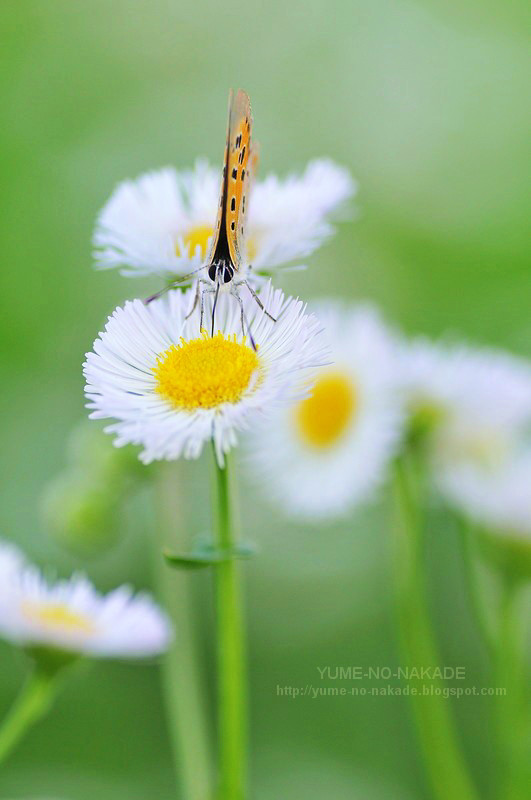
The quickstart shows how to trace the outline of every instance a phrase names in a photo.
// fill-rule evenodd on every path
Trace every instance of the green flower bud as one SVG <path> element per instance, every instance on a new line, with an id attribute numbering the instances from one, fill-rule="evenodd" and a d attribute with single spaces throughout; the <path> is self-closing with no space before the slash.
<path id="1" fill-rule="evenodd" d="M 87 420 L 77 425 L 73 430 L 69 438 L 67 450 L 68 454 L 68 460 L 72 465 L 86 470 L 93 474 L 105 475 L 105 480 L 114 484 L 120 490 L 124 484 L 145 478 L 150 474 L 150 470 L 139 461 L 137 448 L 131 446 L 119 447 L 114 446 L 111 437 L 104 434 L 102 425 L 94 421 Z"/>
<path id="2" fill-rule="evenodd" d="M 119 499 L 105 478 L 97 478 L 89 476 L 84 472 L 79 470 L 74 472 L 66 472 L 50 483 L 43 496 L 43 512 L 47 526 L 53 538 L 63 546 L 83 555 L 93 555 L 114 545 L 119 535 L 118 511 Z"/>

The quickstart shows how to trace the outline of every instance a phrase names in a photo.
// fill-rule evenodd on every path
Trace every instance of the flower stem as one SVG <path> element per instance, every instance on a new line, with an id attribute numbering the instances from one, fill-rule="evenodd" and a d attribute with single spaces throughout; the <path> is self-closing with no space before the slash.
<path id="1" fill-rule="evenodd" d="M 460 529 L 464 570 L 468 597 L 477 626 L 486 649 L 490 658 L 494 659 L 496 647 L 492 623 L 488 613 L 481 585 L 481 579 L 479 574 L 476 541 L 476 532 L 468 520 L 461 517 L 458 521 Z"/>
<path id="2" fill-rule="evenodd" d="M 172 747 L 179 786 L 183 800 L 211 800 L 211 755 L 205 707 L 201 665 L 198 656 L 195 624 L 196 610 L 190 596 L 194 577 L 185 571 L 172 570 L 164 563 L 160 550 L 163 546 L 178 549 L 186 545 L 185 521 L 181 518 L 184 503 L 180 489 L 180 465 L 164 465 L 159 474 L 157 483 L 159 518 L 158 532 L 160 546 L 156 548 L 155 574 L 161 598 L 175 625 L 176 635 L 162 662 L 162 681 Z"/>
<path id="3" fill-rule="evenodd" d="M 521 585 L 506 574 L 503 579 L 500 614 L 500 626 L 496 662 L 496 688 L 505 689 L 505 694 L 497 696 L 497 716 L 500 759 L 500 777 L 499 796 L 500 800 L 523 800 L 528 797 L 529 787 L 531 778 L 528 758 L 529 732 L 528 706 L 525 683 L 524 646 L 520 610 Z"/>
<path id="4" fill-rule="evenodd" d="M 35 668 L 17 698 L 0 727 L 0 763 L 4 762 L 30 728 L 34 724 L 47 713 L 53 702 L 56 685 L 55 677 L 53 673 Z"/>
<path id="5" fill-rule="evenodd" d="M 403 655 L 406 665 L 421 672 L 423 667 L 433 671 L 438 665 L 437 652 L 427 607 L 423 552 L 424 539 L 422 519 L 419 475 L 415 472 L 416 464 L 405 455 L 396 465 L 395 478 L 395 493 L 399 519 L 396 528 L 396 573 L 398 614 Z M 477 796 L 456 740 L 455 730 L 448 706 L 448 700 L 442 696 L 440 682 L 435 679 L 426 685 L 421 679 L 411 681 L 411 699 L 426 768 L 433 795 L 437 800 L 477 800 Z"/>
<path id="6" fill-rule="evenodd" d="M 241 800 L 245 797 L 247 720 L 246 715 L 246 686 L 244 640 L 244 627 L 239 569 L 239 565 L 234 558 L 228 558 L 215 566 L 216 582 L 218 657 L 218 720 L 219 742 L 219 800 Z M 217 543 L 220 551 L 231 552 L 235 544 L 233 525 L 233 511 L 231 501 L 229 465 L 228 459 L 222 468 L 215 462 L 217 497 Z"/>

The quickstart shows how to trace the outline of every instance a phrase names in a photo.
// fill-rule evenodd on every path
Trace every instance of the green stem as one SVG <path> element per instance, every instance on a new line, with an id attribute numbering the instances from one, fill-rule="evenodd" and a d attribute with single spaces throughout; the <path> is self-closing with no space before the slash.
<path id="1" fill-rule="evenodd" d="M 218 657 L 218 719 L 219 741 L 219 800 L 241 800 L 245 797 L 247 721 L 246 716 L 246 686 L 244 640 L 244 626 L 241 595 L 240 566 L 234 557 L 215 565 L 216 582 Z M 215 461 L 217 496 L 217 543 L 220 550 L 230 552 L 235 546 L 230 488 L 229 461 L 223 468 Z"/>
<path id="2" fill-rule="evenodd" d="M 478 560 L 475 539 L 476 532 L 472 529 L 470 522 L 460 517 L 458 523 L 460 528 L 466 584 L 469 600 L 476 623 L 490 658 L 494 660 L 496 651 L 496 643 L 490 617 L 488 615 L 484 596 L 482 591 L 478 569 Z"/>
<path id="3" fill-rule="evenodd" d="M 26 733 L 38 720 L 44 716 L 51 706 L 54 698 L 56 682 L 53 674 L 42 671 L 36 668 L 30 676 L 0 727 L 0 763 L 3 763 Z"/>
<path id="4" fill-rule="evenodd" d="M 179 465 L 162 465 L 157 482 L 159 519 L 159 545 L 156 549 L 155 574 L 162 600 L 175 625 L 176 636 L 162 663 L 162 680 L 171 739 L 179 787 L 183 800 L 212 800 L 211 754 L 206 714 L 204 703 L 204 685 L 200 661 L 197 654 L 196 625 L 197 611 L 191 597 L 193 576 L 188 572 L 169 568 L 165 563 L 160 551 L 162 547 L 170 546 L 173 550 L 186 547 L 185 524 L 181 517 L 183 505 L 179 477 Z"/>
<path id="5" fill-rule="evenodd" d="M 528 796 L 531 778 L 528 760 L 529 732 L 528 728 L 529 724 L 525 680 L 525 671 L 523 649 L 523 633 L 520 615 L 520 584 L 511 579 L 507 576 L 503 576 L 503 581 L 500 614 L 500 633 L 498 641 L 496 664 L 496 688 L 505 690 L 505 694 L 497 696 L 497 714 L 500 763 L 499 800 L 525 800 Z"/>
<path id="6" fill-rule="evenodd" d="M 395 479 L 395 492 L 399 516 L 396 540 L 396 572 L 398 613 L 403 654 L 406 665 L 412 668 L 434 670 L 438 665 L 437 651 L 428 612 L 424 571 L 424 544 L 419 477 L 414 470 L 415 465 L 404 457 L 396 466 Z M 433 795 L 437 800 L 477 800 L 477 795 L 458 746 L 447 699 L 442 696 L 440 681 L 434 680 L 427 684 L 421 680 L 412 680 L 411 685 L 411 699 L 426 768 Z"/>

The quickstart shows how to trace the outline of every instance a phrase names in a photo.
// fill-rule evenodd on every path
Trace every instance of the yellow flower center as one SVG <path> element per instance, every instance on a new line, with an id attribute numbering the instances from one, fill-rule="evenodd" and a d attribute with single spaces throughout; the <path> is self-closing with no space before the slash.
<path id="1" fill-rule="evenodd" d="M 205 333 L 199 338 L 186 341 L 181 339 L 181 345 L 173 345 L 160 355 L 153 370 L 157 382 L 156 391 L 170 401 L 175 408 L 190 411 L 202 408 L 214 408 L 222 404 L 239 402 L 243 394 L 251 385 L 253 377 L 260 364 L 257 354 L 244 343 L 239 343 L 234 335 L 226 337 L 219 331 L 213 338 Z"/>
<path id="2" fill-rule="evenodd" d="M 207 257 L 209 240 L 213 234 L 213 230 L 211 226 L 203 225 L 198 225 L 190 229 L 187 233 L 183 235 L 184 249 L 183 253 L 177 244 L 176 247 L 176 255 L 179 257 L 188 255 L 192 256 L 195 255 L 196 248 L 199 247 L 202 260 Z"/>
<path id="3" fill-rule="evenodd" d="M 201 258 L 205 260 L 209 251 L 209 241 L 213 234 L 213 227 L 206 225 L 199 225 L 191 228 L 182 236 L 184 247 L 183 253 L 177 243 L 176 248 L 176 254 L 178 257 L 190 255 L 194 257 L 197 247 L 199 247 Z M 246 241 L 247 254 L 247 258 L 250 264 L 254 259 L 257 252 L 257 248 L 254 239 L 250 238 Z"/>
<path id="4" fill-rule="evenodd" d="M 81 633 L 89 635 L 95 632 L 95 627 L 92 620 L 86 615 L 72 610 L 66 606 L 58 604 L 56 605 L 41 605 L 30 603 L 25 603 L 23 607 L 23 612 L 27 618 L 44 626 L 51 629 L 59 629 L 63 631 Z"/>
<path id="5" fill-rule="evenodd" d="M 347 428 L 357 410 L 358 402 L 356 390 L 350 379 L 341 372 L 328 372 L 318 380 L 311 395 L 303 400 L 295 410 L 295 417 L 298 433 L 305 443 L 317 449 L 326 449 L 335 444 L 341 437 Z"/>
<path id="6" fill-rule="evenodd" d="M 257 252 L 257 247 L 255 239 L 250 236 L 246 241 L 246 255 L 248 261 L 251 265 L 256 256 Z"/>

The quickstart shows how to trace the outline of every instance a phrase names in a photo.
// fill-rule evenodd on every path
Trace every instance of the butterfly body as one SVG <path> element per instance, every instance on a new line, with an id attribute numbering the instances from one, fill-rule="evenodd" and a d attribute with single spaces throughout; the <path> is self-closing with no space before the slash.
<path id="1" fill-rule="evenodd" d="M 251 152 L 251 139 L 252 117 L 249 96 L 240 88 L 235 96 L 230 91 L 226 142 L 220 196 L 216 223 L 210 253 L 208 273 L 210 280 L 216 282 L 219 276 L 221 283 L 229 283 L 242 268 L 245 254 L 245 226 L 248 203 L 248 191 L 250 183 L 249 167 Z"/>
<path id="2" fill-rule="evenodd" d="M 242 330 L 245 333 L 245 317 L 243 303 L 238 291 L 239 286 L 246 286 L 253 298 L 271 320 L 276 321 L 263 306 L 255 291 L 246 279 L 244 272 L 248 267 L 246 260 L 245 233 L 251 175 L 257 163 L 257 150 L 253 151 L 251 145 L 252 119 L 250 101 L 247 93 L 240 89 L 235 94 L 230 90 L 226 140 L 221 188 L 216 221 L 207 264 L 196 271 L 207 270 L 208 280 L 201 278 L 197 279 L 193 305 L 188 315 L 189 318 L 200 303 L 200 327 L 203 328 L 204 298 L 206 294 L 215 294 L 212 312 L 212 335 L 214 335 L 216 303 L 220 291 L 228 291 L 239 302 L 241 310 Z M 159 296 L 160 292 L 150 297 L 148 302 Z M 251 331 L 249 335 L 254 348 Z M 193 273 L 182 280 L 191 278 Z"/>

